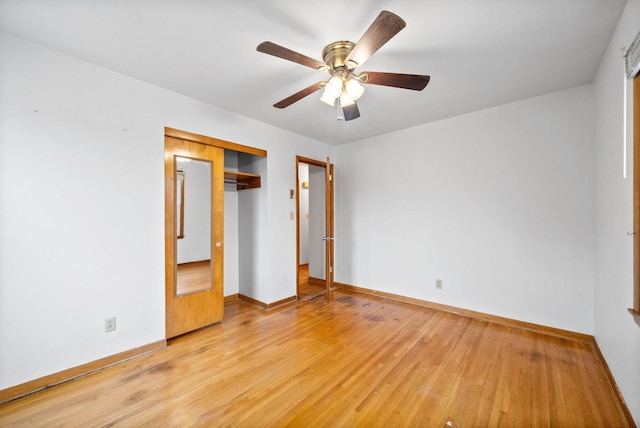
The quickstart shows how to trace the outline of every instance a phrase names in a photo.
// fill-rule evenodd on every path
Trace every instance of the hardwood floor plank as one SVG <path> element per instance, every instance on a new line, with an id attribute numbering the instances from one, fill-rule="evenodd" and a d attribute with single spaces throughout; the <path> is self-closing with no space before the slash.
<path id="1" fill-rule="evenodd" d="M 595 348 L 583 341 L 548 335 L 339 289 L 330 304 L 324 299 L 313 299 L 264 312 L 238 299 L 227 302 L 224 322 L 171 340 L 167 348 L 0 406 L 0 426 L 242 426 L 433 426 L 437 427 L 508 426 L 633 426 L 620 409 Z"/>

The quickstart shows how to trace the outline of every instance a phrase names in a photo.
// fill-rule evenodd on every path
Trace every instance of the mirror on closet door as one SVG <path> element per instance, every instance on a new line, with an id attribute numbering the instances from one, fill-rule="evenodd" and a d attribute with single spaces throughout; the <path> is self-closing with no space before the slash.
<path id="1" fill-rule="evenodd" d="M 179 156 L 175 156 L 175 184 L 176 252 L 176 261 L 175 296 L 183 295 L 211 289 L 212 285 L 211 243 L 212 239 L 212 215 L 211 211 L 212 201 L 212 166 L 210 161 L 196 159 Z"/>
<path id="2" fill-rule="evenodd" d="M 175 200 L 176 202 L 176 228 L 177 226 L 176 235 L 177 239 L 181 239 L 184 238 L 184 170 L 177 169 L 175 174 L 176 180 Z M 184 157 L 179 159 L 185 159 Z"/>

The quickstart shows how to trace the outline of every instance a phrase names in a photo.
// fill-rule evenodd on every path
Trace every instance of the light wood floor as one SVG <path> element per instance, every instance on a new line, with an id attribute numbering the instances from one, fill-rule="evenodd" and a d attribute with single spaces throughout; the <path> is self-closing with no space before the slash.
<path id="1" fill-rule="evenodd" d="M 338 290 L 330 303 L 323 299 L 306 300 L 266 312 L 238 300 L 227 305 L 224 322 L 171 340 L 168 348 L 0 406 L 0 427 L 21 426 L 228 426 L 251 427 L 309 426 L 510 427 L 606 427 L 627 426 L 601 364 L 590 344 L 516 329 L 376 297 Z"/>
<path id="2" fill-rule="evenodd" d="M 326 297 L 326 286 L 317 284 L 309 282 L 309 265 L 305 264 L 300 266 L 298 272 L 298 286 L 297 291 L 299 300 L 306 300 L 313 299 L 319 297 Z"/>

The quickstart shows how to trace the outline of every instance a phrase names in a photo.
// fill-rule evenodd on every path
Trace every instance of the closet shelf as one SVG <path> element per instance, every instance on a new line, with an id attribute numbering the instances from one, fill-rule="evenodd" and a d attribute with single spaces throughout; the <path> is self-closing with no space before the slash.
<path id="1" fill-rule="evenodd" d="M 234 171 L 224 170 L 224 179 L 226 183 L 233 183 L 237 185 L 237 190 L 242 190 L 261 187 L 261 179 L 260 175 Z"/>

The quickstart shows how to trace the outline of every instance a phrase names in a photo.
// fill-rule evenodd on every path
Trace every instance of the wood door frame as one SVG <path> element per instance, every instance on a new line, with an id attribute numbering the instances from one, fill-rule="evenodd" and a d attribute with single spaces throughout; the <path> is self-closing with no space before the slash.
<path id="1" fill-rule="evenodd" d="M 627 310 L 633 317 L 637 325 L 640 326 L 640 73 L 633 78 L 633 117 L 632 121 L 633 133 L 633 231 L 633 306 Z"/>
<path id="2" fill-rule="evenodd" d="M 327 172 L 327 166 L 330 166 L 329 174 L 333 175 L 333 164 L 330 163 L 329 158 L 325 161 L 321 161 L 301 156 L 296 156 L 295 172 L 296 176 L 296 189 L 295 193 L 296 213 L 296 283 L 296 294 L 299 298 L 299 287 L 300 259 L 300 199 L 299 192 L 300 187 L 299 164 L 305 164 L 324 168 Z M 333 265 L 334 267 L 333 241 L 329 241 L 331 250 L 326 252 L 325 261 L 325 280 L 326 286 L 325 297 L 329 300 L 331 296 L 331 289 L 333 285 Z M 332 179 L 330 188 L 325 184 L 325 220 L 330 216 L 331 226 L 333 226 L 333 209 L 334 205 L 333 184 Z M 327 204 L 327 199 L 330 199 L 330 204 Z M 331 229 L 331 236 L 333 236 L 333 229 Z"/>
<path id="3" fill-rule="evenodd" d="M 202 135 L 167 127 L 165 127 L 165 137 L 171 137 L 182 140 L 194 142 L 216 147 L 254 155 L 265 157 L 267 156 L 267 151 L 262 149 L 244 145 Z"/>
<path id="4" fill-rule="evenodd" d="M 331 292 L 334 284 L 334 203 L 334 165 L 330 163 L 330 158 L 327 156 L 325 167 L 325 235 L 327 239 L 325 242 L 325 260 L 326 298 L 330 301 L 332 296 Z"/>

